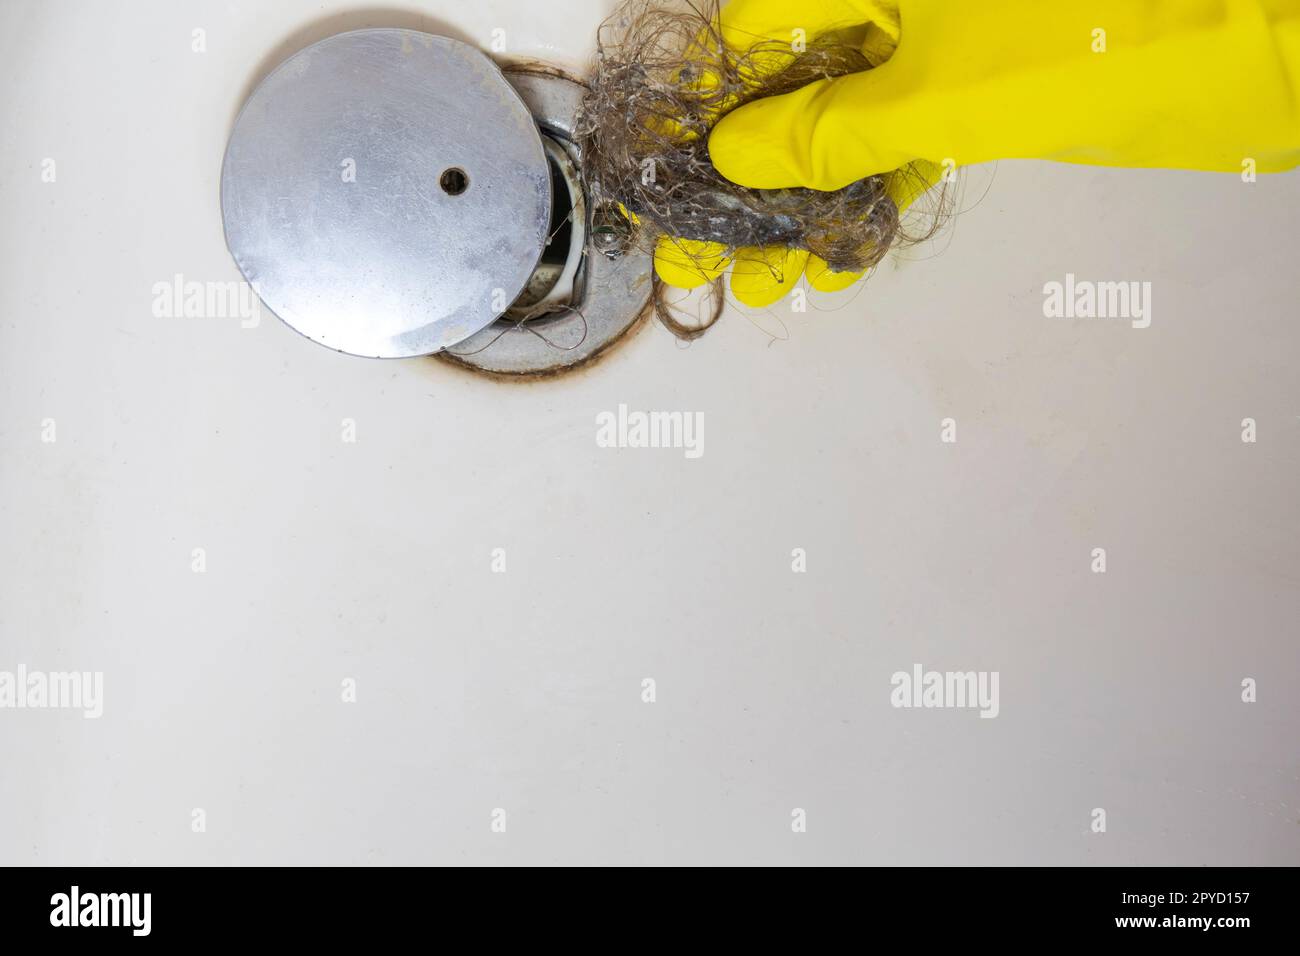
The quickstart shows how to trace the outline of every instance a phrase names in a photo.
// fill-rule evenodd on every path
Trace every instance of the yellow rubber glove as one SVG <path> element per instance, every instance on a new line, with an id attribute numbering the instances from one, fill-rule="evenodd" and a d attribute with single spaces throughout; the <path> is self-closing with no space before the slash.
<path id="1" fill-rule="evenodd" d="M 871 71 L 815 83 L 789 95 L 756 101 L 724 117 L 710 136 L 711 156 L 721 172 L 745 185 L 764 188 L 798 185 L 834 190 L 866 175 L 893 169 L 919 157 L 963 165 L 1007 158 L 1037 158 L 1098 165 L 1187 168 L 1240 172 L 1248 159 L 1263 173 L 1293 168 L 1300 159 L 1300 0 L 899 0 L 895 3 L 840 0 L 841 18 L 886 17 L 885 29 L 898 35 L 898 47 L 886 63 Z M 772 9 L 771 0 L 736 0 L 733 6 Z M 786 13 L 787 24 L 802 17 Z"/>
<path id="2" fill-rule="evenodd" d="M 725 116 L 711 134 L 710 152 L 717 169 L 741 184 L 757 188 L 806 187 L 833 190 L 868 175 L 898 169 L 919 159 L 953 167 L 1005 158 L 1033 158 L 1101 165 L 1274 172 L 1300 164 L 1300 0 L 800 0 L 733 0 L 722 12 L 722 26 L 731 43 L 741 46 L 746 35 L 783 39 L 857 25 L 865 30 L 864 50 L 879 66 L 868 72 L 817 82 L 788 95 L 755 101 Z"/>
<path id="3" fill-rule="evenodd" d="M 828 292 L 846 288 L 862 276 L 861 272 L 832 272 L 824 260 L 803 250 L 744 248 L 737 250 L 733 262 L 722 245 L 664 236 L 659 240 L 655 258 L 655 270 L 666 284 L 685 289 L 697 287 L 731 270 L 731 292 L 737 300 L 752 307 L 768 306 L 786 295 L 804 274 L 814 289 Z M 719 25 L 726 44 L 741 52 L 765 41 L 791 46 L 797 39 L 810 40 L 826 32 L 853 29 L 860 36 L 862 48 L 869 61 L 877 65 L 890 57 L 897 42 L 897 4 L 890 0 L 801 0 L 795 26 L 790 0 L 733 0 L 722 9 Z M 937 164 L 918 160 L 906 174 L 891 179 L 886 188 L 902 212 L 944 172 Z M 774 56 L 774 67 L 783 65 L 779 56 Z"/>

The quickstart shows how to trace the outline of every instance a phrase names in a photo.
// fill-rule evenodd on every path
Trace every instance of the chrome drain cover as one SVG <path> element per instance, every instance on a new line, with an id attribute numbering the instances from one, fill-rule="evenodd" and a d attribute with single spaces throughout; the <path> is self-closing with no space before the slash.
<path id="1" fill-rule="evenodd" d="M 228 144 L 222 172 L 222 207 L 227 243 L 237 265 L 270 310 L 312 341 L 352 355 L 392 358 L 433 354 L 470 338 L 493 323 L 526 287 L 548 239 L 552 181 L 536 122 L 519 95 L 485 53 L 453 39 L 400 29 L 367 29 L 327 38 L 291 56 L 260 84 L 242 110 Z"/>

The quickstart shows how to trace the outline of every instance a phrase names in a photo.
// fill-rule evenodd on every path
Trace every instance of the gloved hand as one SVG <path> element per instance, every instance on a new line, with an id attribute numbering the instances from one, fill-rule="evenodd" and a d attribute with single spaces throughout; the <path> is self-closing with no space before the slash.
<path id="1" fill-rule="evenodd" d="M 754 36 L 787 41 L 801 28 L 807 37 L 856 25 L 864 31 L 863 49 L 878 67 L 866 72 L 816 82 L 790 94 L 754 101 L 723 117 L 710 136 L 710 153 L 719 171 L 740 184 L 758 188 L 800 186 L 833 190 L 868 175 L 928 159 L 930 171 L 1004 158 L 1033 158 L 1100 165 L 1273 172 L 1300 164 L 1300 0 L 799 0 L 732 0 L 721 13 L 724 36 L 736 47 L 752 44 Z M 765 262 L 736 263 L 731 288 L 740 302 L 769 305 L 795 284 L 807 253 L 775 251 L 765 257 L 781 271 L 779 282 Z M 707 278 L 675 242 L 664 242 L 655 260 L 659 275 L 671 284 L 698 285 Z M 843 287 L 854 279 L 812 262 L 808 277 L 815 288 Z M 901 206 L 915 196 L 898 195 Z"/>

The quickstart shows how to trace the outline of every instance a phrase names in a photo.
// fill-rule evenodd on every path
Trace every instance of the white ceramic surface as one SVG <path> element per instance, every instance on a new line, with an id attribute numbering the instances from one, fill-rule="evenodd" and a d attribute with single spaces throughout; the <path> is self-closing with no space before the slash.
<path id="1" fill-rule="evenodd" d="M 344 2 L 8 1 L 0 14 L 0 667 L 103 672 L 103 713 L 0 709 L 0 863 L 1300 863 L 1299 651 L 1299 175 L 1266 179 L 1012 163 L 970 172 L 963 215 L 938 243 L 886 264 L 866 287 L 752 315 L 735 312 L 688 349 L 652 325 L 594 368 L 563 380 L 519 387 L 483 380 L 433 360 L 367 361 L 318 348 L 274 319 L 170 317 L 160 283 L 237 281 L 222 235 L 218 186 L 225 140 L 252 83 L 295 50 L 332 33 L 369 26 L 412 26 L 575 66 L 587 57 L 605 2 L 434 2 L 356 14 Z M 892 708 L 890 675 L 912 667 L 999 672 L 1000 714 Z M 1151 324 L 1044 318 L 1042 287 L 1065 277 L 1151 282 Z M 598 448 L 596 416 L 619 407 L 703 413 L 704 451 Z M 1092 809 L 1106 808 L 1107 833 L 1090 832 Z M 942 419 L 956 420 L 957 443 L 940 441 Z M 1242 443 L 1242 419 L 1256 419 L 1258 441 Z M 1258 702 L 1241 702 L 1244 678 L 1257 680 Z M 791 572 L 794 548 L 806 549 L 807 573 Z M 1096 547 L 1106 548 L 1107 573 L 1090 571 Z M 807 811 L 807 833 L 792 833 L 793 809 Z M 507 811 L 507 832 L 491 832 L 494 809 Z"/>

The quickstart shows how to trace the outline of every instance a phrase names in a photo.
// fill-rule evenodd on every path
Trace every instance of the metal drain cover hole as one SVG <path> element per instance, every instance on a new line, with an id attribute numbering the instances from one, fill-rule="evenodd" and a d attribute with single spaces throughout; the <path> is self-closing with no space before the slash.
<path id="1" fill-rule="evenodd" d="M 458 167 L 451 167 L 443 172 L 440 177 L 439 184 L 443 191 L 450 195 L 456 196 L 465 192 L 469 184 L 468 177 L 464 170 Z"/>

